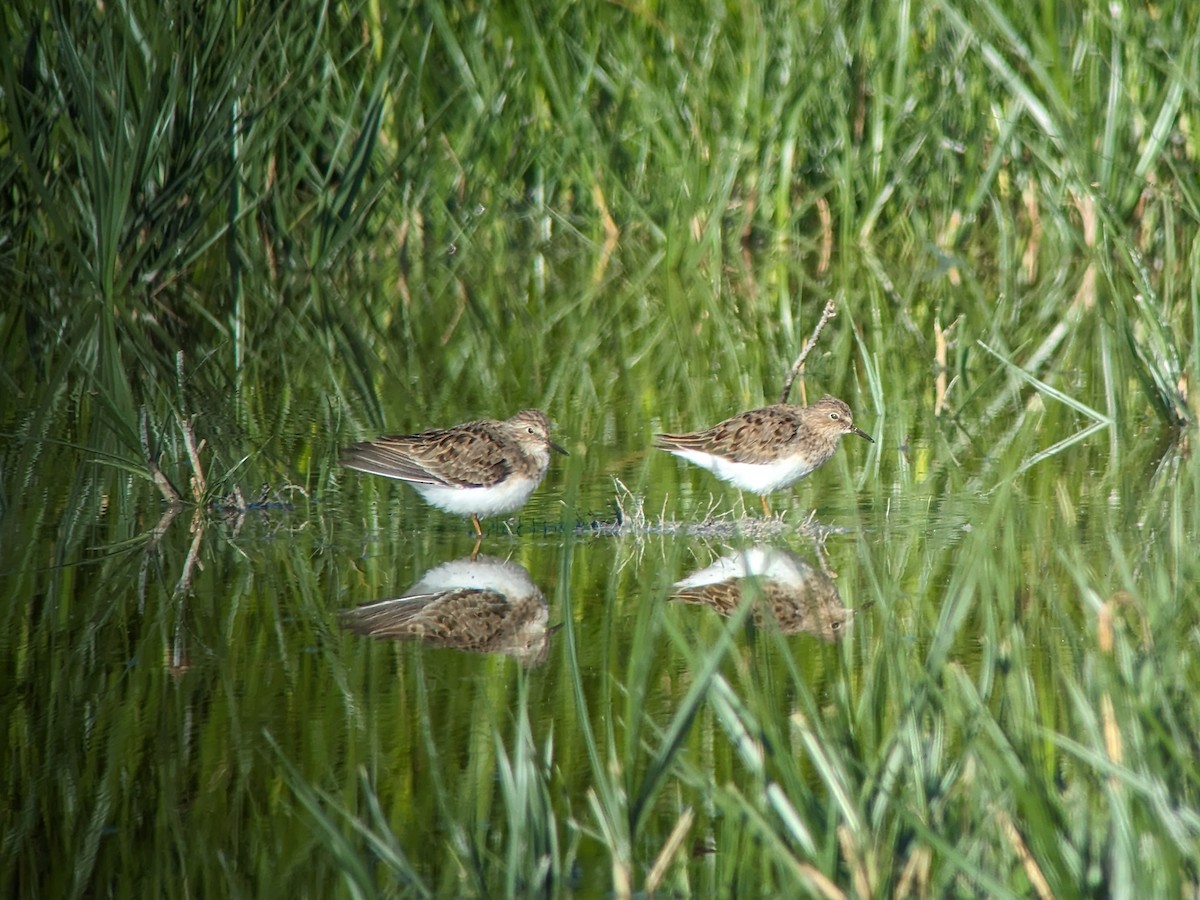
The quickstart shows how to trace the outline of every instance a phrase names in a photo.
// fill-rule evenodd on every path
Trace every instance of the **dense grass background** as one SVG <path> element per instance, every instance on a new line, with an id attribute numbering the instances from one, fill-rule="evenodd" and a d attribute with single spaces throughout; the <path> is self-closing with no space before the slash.
<path id="1" fill-rule="evenodd" d="M 881 12 L 823 3 L 691 11 L 568 4 L 261 7 L 130 4 L 113 13 L 66 4 L 14 5 L 4 13 L 4 253 L 6 378 L 18 394 L 34 390 L 16 376 L 41 373 L 61 390 L 89 376 L 110 419 L 132 421 L 139 406 L 162 407 L 181 347 L 212 383 L 237 388 L 250 373 L 345 383 L 351 401 L 380 419 L 379 376 L 428 381 L 421 350 L 444 347 L 445 391 L 496 389 L 478 375 L 505 364 L 532 366 L 538 390 L 577 401 L 565 379 L 600 397 L 614 368 L 678 343 L 681 330 L 710 326 L 708 361 L 746 369 L 745 346 L 761 344 L 768 372 L 795 353 L 795 318 L 810 299 L 865 267 L 847 304 L 867 342 L 913 343 L 930 356 L 936 327 L 962 320 L 955 335 L 960 368 L 978 340 L 1069 368 L 1113 360 L 1168 422 L 1187 418 L 1186 369 L 1194 364 L 1196 14 L 1184 3 L 1143 8 L 933 4 Z M 588 333 L 586 352 L 511 358 L 520 342 L 540 352 Z M 685 291 L 671 272 L 707 281 L 712 291 Z M 667 387 L 699 373 L 664 366 Z M 666 289 L 648 297 L 647 278 Z"/>
<path id="2" fill-rule="evenodd" d="M 344 883 L 353 894 L 677 891 L 703 894 L 801 888 L 814 895 L 1196 895 L 1200 855 L 1196 765 L 1197 475 L 1193 460 L 1200 339 L 1199 12 L 1192 3 L 1023 3 L 535 4 L 17 3 L 0 10 L 0 578 L 5 598 L 3 866 L 10 890 L 30 894 L 324 892 Z M 875 600 L 874 613 L 837 648 L 814 647 L 662 603 L 670 582 L 712 548 L 664 539 L 648 546 L 578 540 L 570 526 L 608 515 L 614 473 L 669 516 L 701 515 L 713 485 L 643 453 L 654 429 L 695 427 L 777 396 L 783 375 L 829 296 L 839 308 L 796 391 L 845 396 L 880 447 L 853 448 L 830 464 L 817 512 L 857 531 L 828 550 L 848 601 Z M 552 476 L 534 518 L 568 526 L 562 536 L 509 546 L 545 589 L 565 627 L 541 675 L 498 660 L 434 661 L 409 650 L 364 652 L 332 627 L 328 611 L 387 594 L 458 549 L 459 535 L 426 520 L 411 497 L 346 484 L 332 464 L 337 445 L 379 429 L 408 430 L 530 405 L 550 410 L 573 454 Z M 263 522 L 162 524 L 155 466 L 201 505 L 262 485 L 300 505 Z M 190 434 L 207 477 L 191 489 Z M 150 666 L 165 650 L 195 662 Z"/>

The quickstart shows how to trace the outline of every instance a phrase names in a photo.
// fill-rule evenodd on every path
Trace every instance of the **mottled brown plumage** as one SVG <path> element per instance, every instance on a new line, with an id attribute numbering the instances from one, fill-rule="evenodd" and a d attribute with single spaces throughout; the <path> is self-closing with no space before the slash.
<path id="1" fill-rule="evenodd" d="M 555 629 L 548 627 L 549 610 L 543 593 L 533 582 L 527 570 L 513 562 L 480 556 L 450 561 L 432 569 L 400 596 L 343 611 L 339 616 L 342 627 L 357 634 L 400 640 L 418 641 L 430 647 L 449 648 L 480 653 L 501 653 L 513 656 L 524 665 L 539 665 L 548 655 L 550 636 Z"/>
<path id="2" fill-rule="evenodd" d="M 521 411 L 508 420 L 481 420 L 415 434 L 390 436 L 355 444 L 344 449 L 339 464 L 356 470 L 409 482 L 431 506 L 471 518 L 478 536 L 482 534 L 479 517 L 509 513 L 522 506 L 547 473 L 551 449 L 565 455 L 566 451 L 550 440 L 550 422 L 542 411 L 530 409 Z"/>
<path id="3" fill-rule="evenodd" d="M 803 632 L 828 641 L 841 638 L 857 610 L 844 607 L 835 583 L 831 576 L 790 551 L 761 547 L 754 547 L 726 557 L 676 583 L 671 598 L 698 605 L 705 605 L 728 617 L 737 610 L 748 590 L 756 597 L 752 615 L 758 624 L 772 619 L 784 634 Z"/>
<path id="4" fill-rule="evenodd" d="M 842 435 L 854 433 L 873 443 L 873 439 L 854 425 L 851 410 L 842 400 L 827 396 L 807 407 L 778 404 L 744 412 L 707 429 L 693 433 L 656 435 L 655 446 L 711 471 L 719 478 L 762 497 L 764 511 L 770 513 L 765 495 L 798 481 L 826 462 L 837 451 Z"/>

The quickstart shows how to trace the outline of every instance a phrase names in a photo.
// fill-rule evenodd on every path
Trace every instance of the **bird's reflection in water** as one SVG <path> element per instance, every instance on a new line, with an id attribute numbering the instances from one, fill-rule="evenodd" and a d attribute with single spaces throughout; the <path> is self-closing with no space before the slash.
<path id="1" fill-rule="evenodd" d="M 784 634 L 804 632 L 827 641 L 837 640 L 846 632 L 857 610 L 843 606 L 836 584 L 831 576 L 791 551 L 762 546 L 755 546 L 720 558 L 711 565 L 692 574 L 674 584 L 671 599 L 710 606 L 724 616 L 732 616 L 742 601 L 744 588 L 757 593 L 753 614 L 757 623 L 773 618 Z"/>
<path id="2" fill-rule="evenodd" d="M 548 655 L 551 635 L 558 627 L 548 627 L 549 611 L 545 597 L 523 565 L 486 556 L 448 561 L 429 570 L 402 595 L 340 612 L 340 625 L 353 633 L 381 638 L 418 641 L 430 647 L 451 648 L 481 653 L 503 653 L 514 657 L 524 666 L 542 665 Z"/>

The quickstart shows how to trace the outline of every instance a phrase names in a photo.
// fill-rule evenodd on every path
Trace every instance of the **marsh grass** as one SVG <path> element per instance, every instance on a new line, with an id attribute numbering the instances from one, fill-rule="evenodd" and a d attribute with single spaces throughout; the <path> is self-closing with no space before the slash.
<path id="1" fill-rule="evenodd" d="M 10 2 L 0 14 L 0 553 L 5 781 L 0 828 L 8 894 L 82 896 L 108 891 L 164 896 L 330 893 L 370 896 L 794 892 L 820 896 L 1194 896 L 1200 882 L 1197 747 L 1195 383 L 1200 366 L 1200 185 L 1196 132 L 1200 21 L 1192 4 L 1036 6 L 976 0 L 862 10 L 816 2 L 716 7 L 517 4 L 180 5 L 132 1 L 118 6 Z M 573 454 L 546 481 L 541 533 L 498 528 L 487 536 L 528 567 L 564 625 L 542 670 L 357 642 L 334 627 L 331 611 L 387 595 L 470 542 L 405 492 L 353 481 L 333 466 L 338 445 L 374 432 L 414 430 L 531 405 L 549 409 Z M 802 487 L 775 540 L 802 543 L 801 508 L 837 525 L 824 546 L 848 603 L 875 603 L 832 648 L 663 602 L 674 578 L 747 530 L 697 532 L 737 516 L 734 495 L 646 450 L 654 431 L 693 426 L 772 400 L 828 298 L 839 305 L 791 396 L 843 395 L 879 445 L 841 453 Z M 231 493 L 300 486 L 295 509 L 164 528 L 152 461 L 202 507 Z M 573 526 L 614 500 L 630 523 L 652 533 L 579 533 Z M 189 427 L 206 470 L 205 491 L 190 495 Z"/>

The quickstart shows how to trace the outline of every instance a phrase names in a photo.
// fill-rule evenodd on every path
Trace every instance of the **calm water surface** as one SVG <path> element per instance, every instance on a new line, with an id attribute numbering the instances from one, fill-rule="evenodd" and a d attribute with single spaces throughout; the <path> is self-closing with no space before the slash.
<path id="1" fill-rule="evenodd" d="M 542 658 L 527 666 L 513 655 L 479 653 L 404 640 L 395 641 L 344 634 L 338 628 L 340 612 L 402 593 L 439 565 L 468 558 L 474 543 L 468 523 L 428 508 L 406 487 L 346 472 L 339 478 L 342 494 L 325 500 L 320 511 L 329 544 L 324 550 L 355 576 L 341 580 L 337 598 L 325 607 L 323 627 L 336 638 L 343 663 L 359 672 L 362 679 L 346 684 L 368 718 L 384 722 L 411 708 L 412 672 L 418 667 L 431 725 L 450 747 L 469 748 L 478 722 L 461 712 L 463 691 L 472 696 L 527 677 L 533 691 L 561 692 L 567 640 L 574 639 L 581 669 L 596 687 L 607 679 L 619 685 L 636 630 L 650 628 L 658 637 L 648 645 L 660 660 L 662 693 L 648 698 L 652 714 L 667 716 L 679 699 L 673 686 L 687 680 L 687 660 L 672 652 L 661 619 L 702 642 L 719 632 L 721 616 L 712 609 L 669 602 L 672 584 L 723 556 L 757 544 L 792 552 L 815 567 L 831 571 L 844 606 L 867 608 L 853 620 L 853 639 L 830 644 L 804 633 L 788 636 L 789 646 L 818 683 L 830 667 L 854 667 L 875 629 L 908 619 L 914 599 L 913 586 L 891 582 L 887 568 L 887 545 L 918 530 L 931 553 L 949 555 L 970 529 L 971 504 L 984 505 L 987 498 L 963 501 L 950 511 L 931 509 L 930 498 L 890 497 L 880 510 L 867 503 L 844 504 L 847 470 L 863 466 L 868 450 L 854 444 L 854 454 L 773 499 L 773 509 L 784 517 L 763 535 L 757 497 L 747 497 L 662 455 L 609 453 L 592 447 L 587 463 L 601 473 L 568 491 L 562 470 L 553 471 L 531 501 L 512 519 L 487 521 L 482 553 L 521 567 L 546 600 L 549 647 Z M 542 734 L 570 732 L 577 709 L 545 704 L 534 707 L 536 729 Z M 927 635 L 909 621 L 912 652 L 918 653 Z M 970 664 L 979 648 L 968 641 L 961 649 L 962 662 Z M 614 476 L 646 500 L 641 507 L 613 481 Z M 839 485 L 833 502 L 821 502 L 824 487 Z M 832 532 L 818 542 L 807 522 Z M 883 564 L 878 587 L 865 570 Z M 562 627 L 567 616 L 575 617 L 571 635 Z M 630 521 L 630 513 L 645 513 L 645 524 Z M 624 514 L 625 530 L 610 534 Z M 752 631 L 745 652 L 755 653 Z"/>
<path id="2" fill-rule="evenodd" d="M 936 479 L 880 477 L 880 459 L 920 460 L 921 453 L 880 432 L 875 448 L 850 442 L 828 466 L 772 502 L 782 520 L 764 531 L 758 503 L 669 457 L 636 449 L 575 446 L 516 518 L 488 521 L 482 552 L 524 579 L 537 602 L 531 653 L 499 638 L 480 651 L 355 634 L 347 612 L 403 593 L 433 570 L 469 559 L 474 543 L 468 523 L 429 508 L 407 486 L 342 470 L 295 474 L 325 489 L 272 495 L 277 502 L 237 517 L 179 515 L 148 541 L 160 504 L 107 512 L 94 523 L 87 558 L 4 575 L 12 591 L 36 583 L 45 599 L 32 616 L 0 637 L 17 678 L 37 687 L 11 707 L 8 741 L 29 798 L 78 810 L 60 842 L 91 834 L 89 865 L 115 884 L 128 874 L 125 858 L 135 849 L 156 862 L 140 885 L 166 883 L 185 870 L 221 886 L 282 853 L 302 879 L 313 838 L 312 819 L 280 781 L 295 778 L 326 794 L 327 808 L 363 809 L 363 785 L 369 784 L 388 827 L 422 876 L 443 885 L 456 883 L 441 849 L 464 828 L 488 828 L 499 814 L 501 753 L 512 753 L 526 716 L 533 748 L 549 762 L 559 817 L 586 817 L 593 775 L 581 727 L 618 749 L 640 720 L 662 730 L 677 710 L 706 648 L 718 642 L 727 622 L 715 608 L 669 600 L 674 583 L 748 547 L 788 554 L 830 577 L 841 607 L 859 610 L 839 641 L 801 633 L 769 640 L 766 624 L 741 631 L 729 665 L 757 684 L 785 684 L 788 666 L 797 666 L 816 697 L 830 704 L 853 693 L 867 663 L 885 652 L 925 655 L 972 578 L 985 580 L 1024 611 L 1048 609 L 1033 575 L 1054 550 L 1037 537 L 1049 519 L 1075 537 L 1070 552 L 1102 561 L 1107 549 L 1082 526 L 1084 512 L 1049 492 L 1036 499 L 1006 498 L 1005 527 L 994 526 L 997 495 L 950 489 Z M 706 708 L 688 734 L 685 763 L 735 778 L 735 759 L 715 741 L 713 716 Z M 1078 605 L 1045 615 L 1030 637 L 1029 654 L 1051 666 L 1074 666 L 1055 652 L 1059 637 L 1083 615 Z M 973 610 L 948 651 L 957 664 L 972 672 L 988 652 L 974 623 L 987 609 Z M 594 842 L 579 843 L 576 878 L 607 883 L 607 857 Z M 678 818 L 678 808 L 658 800 L 645 834 L 664 836 Z M 336 885 L 338 866 L 329 859 L 314 877 Z M 205 853 L 182 849 L 196 832 L 204 835 Z M 63 888 L 72 876 L 41 876 L 45 888 Z M 228 859 L 228 874 L 203 869 L 209 859 Z M 444 634 L 458 626 L 445 616 L 436 625 Z M 987 545 L 973 537 L 980 527 L 991 529 Z"/>

